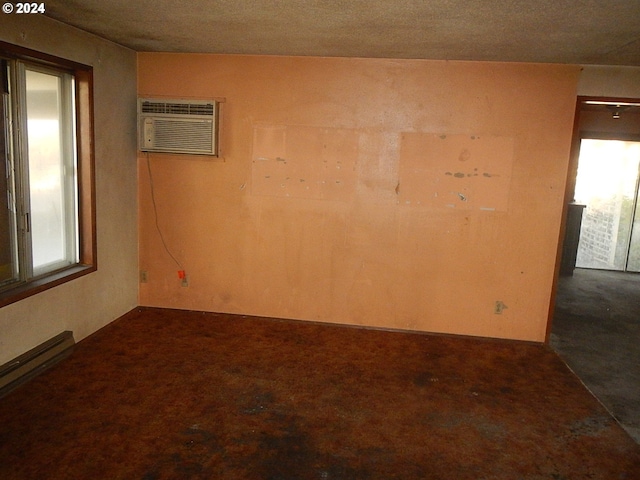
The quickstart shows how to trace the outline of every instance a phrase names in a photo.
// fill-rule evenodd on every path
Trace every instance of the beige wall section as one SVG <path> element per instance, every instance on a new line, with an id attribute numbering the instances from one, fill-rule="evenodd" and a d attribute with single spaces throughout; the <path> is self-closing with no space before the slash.
<path id="1" fill-rule="evenodd" d="M 640 99 L 640 67 L 610 66 L 584 66 L 580 76 L 580 80 L 578 86 L 578 95 L 585 96 L 626 98 Z"/>
<path id="2" fill-rule="evenodd" d="M 64 330 L 72 330 L 76 340 L 80 340 L 126 312 L 137 306 L 137 190 L 135 109 L 136 95 L 136 57 L 134 52 L 49 19 L 41 15 L 0 15 L 0 40 L 94 66 L 95 157 L 96 171 L 98 271 L 0 309 L 0 365 Z"/>
<path id="3" fill-rule="evenodd" d="M 149 280 L 141 285 L 140 298 L 143 305 L 250 314 L 400 329 L 544 341 L 555 263 L 569 153 L 579 67 L 544 65 L 401 60 L 201 55 L 143 53 L 138 55 L 138 94 L 144 96 L 225 98 L 221 139 L 224 159 L 191 156 L 139 155 L 140 263 Z M 151 167 L 159 227 L 170 252 L 186 271 L 191 285 L 182 288 L 176 272 L 180 268 L 165 251 L 156 227 L 147 165 Z M 493 313 L 497 301 L 507 306 L 501 314 Z"/>

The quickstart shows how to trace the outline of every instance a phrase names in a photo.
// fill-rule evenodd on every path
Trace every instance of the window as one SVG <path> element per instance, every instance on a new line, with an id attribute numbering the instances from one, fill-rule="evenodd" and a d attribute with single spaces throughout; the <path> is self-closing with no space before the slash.
<path id="1" fill-rule="evenodd" d="M 95 242 L 93 186 L 91 91 L 92 68 L 0 42 L 2 90 L 0 100 L 2 115 L 0 126 L 0 175 L 3 182 L 0 186 L 0 305 L 7 304 L 95 270 Z"/>

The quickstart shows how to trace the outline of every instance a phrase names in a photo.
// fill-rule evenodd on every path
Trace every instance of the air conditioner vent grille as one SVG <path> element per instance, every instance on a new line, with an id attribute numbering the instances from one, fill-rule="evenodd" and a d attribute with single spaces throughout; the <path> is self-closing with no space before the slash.
<path id="1" fill-rule="evenodd" d="M 212 151 L 213 147 L 212 128 L 212 121 L 193 121 L 187 122 L 183 120 L 177 121 L 169 119 L 157 119 L 154 124 L 155 130 L 155 148 L 159 150 L 170 151 L 183 151 L 187 150 L 195 152 L 205 152 Z"/>
<path id="2" fill-rule="evenodd" d="M 213 103 L 179 103 L 167 102 L 143 101 L 141 104 L 141 113 L 169 114 L 184 115 L 205 115 L 212 116 L 214 113 L 214 107 Z"/>

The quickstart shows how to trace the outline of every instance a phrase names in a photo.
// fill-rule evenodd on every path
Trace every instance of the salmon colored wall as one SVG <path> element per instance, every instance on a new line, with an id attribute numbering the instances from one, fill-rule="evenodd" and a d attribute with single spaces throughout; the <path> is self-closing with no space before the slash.
<path id="1" fill-rule="evenodd" d="M 155 154 L 138 156 L 139 177 L 140 267 L 148 276 L 140 286 L 141 305 L 213 311 L 434 332 L 544 341 L 557 249 L 579 71 L 575 66 L 401 60 L 141 53 L 138 57 L 138 95 L 143 96 L 223 98 L 222 158 Z M 166 253 L 157 230 L 147 167 L 151 168 L 158 226 L 175 261 Z M 178 262 L 187 273 L 190 286 L 183 288 L 177 276 Z M 494 313 L 496 301 L 507 305 L 500 315 Z"/>

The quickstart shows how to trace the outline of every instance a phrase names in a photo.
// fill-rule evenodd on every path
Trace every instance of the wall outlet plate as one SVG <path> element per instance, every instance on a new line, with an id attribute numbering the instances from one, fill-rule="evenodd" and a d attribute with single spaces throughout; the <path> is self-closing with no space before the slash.
<path id="1" fill-rule="evenodd" d="M 494 310 L 494 314 L 503 314 L 501 313 L 505 310 L 504 309 L 508 308 L 502 301 L 498 300 L 495 303 Z"/>

